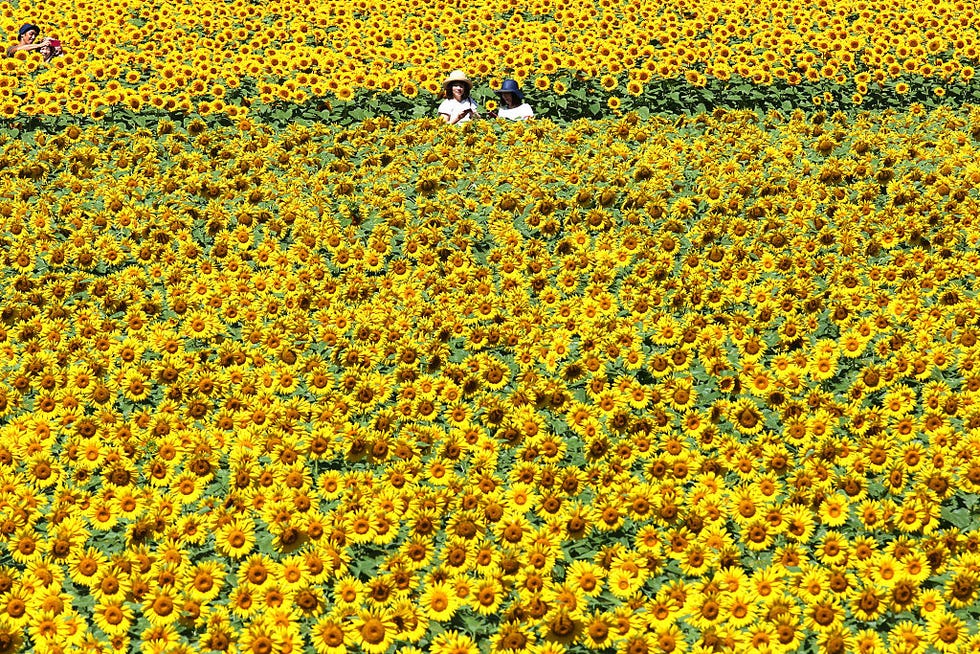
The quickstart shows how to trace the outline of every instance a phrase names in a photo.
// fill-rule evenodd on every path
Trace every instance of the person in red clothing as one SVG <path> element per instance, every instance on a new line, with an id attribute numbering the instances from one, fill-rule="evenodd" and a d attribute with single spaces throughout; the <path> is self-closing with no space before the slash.
<path id="1" fill-rule="evenodd" d="M 63 51 L 60 40 L 51 38 L 49 39 L 45 39 L 46 43 L 42 41 L 42 47 L 38 50 L 42 56 L 45 63 L 49 62 L 54 57 L 63 54 Z"/>

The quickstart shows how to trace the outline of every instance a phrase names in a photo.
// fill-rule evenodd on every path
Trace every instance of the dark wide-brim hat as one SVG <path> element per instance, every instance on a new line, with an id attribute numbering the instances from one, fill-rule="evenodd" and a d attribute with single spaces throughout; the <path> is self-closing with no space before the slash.
<path id="1" fill-rule="evenodd" d="M 465 73 L 461 70 L 454 70 L 449 75 L 443 84 L 443 88 L 447 95 L 450 95 L 450 86 L 455 83 L 461 83 L 465 85 L 468 93 L 472 88 L 472 82 L 467 78 Z"/>
<path id="2" fill-rule="evenodd" d="M 515 94 L 519 101 L 523 101 L 524 97 L 516 81 L 508 78 L 503 80 L 500 89 L 495 89 L 494 92 L 499 95 L 503 93 L 511 93 Z"/>

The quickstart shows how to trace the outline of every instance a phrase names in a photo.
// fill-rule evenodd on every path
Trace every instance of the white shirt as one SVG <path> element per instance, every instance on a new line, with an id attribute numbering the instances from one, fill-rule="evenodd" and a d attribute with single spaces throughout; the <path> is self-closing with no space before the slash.
<path id="1" fill-rule="evenodd" d="M 531 118 L 534 116 L 532 108 L 525 102 L 514 108 L 505 108 L 502 104 L 498 109 L 498 117 L 503 119 L 514 120 L 523 120 Z"/>
<path id="2" fill-rule="evenodd" d="M 471 109 L 477 113 L 478 107 L 475 101 L 471 98 L 460 101 L 456 101 L 453 97 L 443 101 L 438 108 L 438 114 L 449 115 L 449 122 L 455 121 L 456 117 L 463 113 L 466 109 Z M 465 122 L 471 120 L 472 113 L 460 119 L 458 122 Z"/>

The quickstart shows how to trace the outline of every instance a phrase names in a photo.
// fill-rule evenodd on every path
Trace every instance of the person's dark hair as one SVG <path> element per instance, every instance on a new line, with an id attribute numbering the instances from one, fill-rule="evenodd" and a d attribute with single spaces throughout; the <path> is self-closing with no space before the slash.
<path id="1" fill-rule="evenodd" d="M 493 90 L 502 100 L 503 93 L 509 93 L 513 94 L 517 101 L 517 106 L 524 102 L 524 96 L 515 80 L 509 78 L 503 80 L 501 88 Z"/>
<path id="2" fill-rule="evenodd" d="M 32 30 L 36 32 L 39 36 L 41 31 L 39 27 L 33 24 L 23 24 L 19 29 L 18 34 L 18 39 L 22 38 L 26 33 Z"/>

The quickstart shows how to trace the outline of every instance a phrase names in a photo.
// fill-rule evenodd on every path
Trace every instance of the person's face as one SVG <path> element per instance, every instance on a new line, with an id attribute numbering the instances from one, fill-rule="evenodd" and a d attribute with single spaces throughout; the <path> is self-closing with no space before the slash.
<path id="1" fill-rule="evenodd" d="M 505 105 L 510 108 L 517 106 L 517 97 L 515 93 L 509 92 L 504 92 L 500 94 Z"/>
<path id="2" fill-rule="evenodd" d="M 35 30 L 29 30 L 25 32 L 21 38 L 21 44 L 32 44 L 36 39 L 39 33 Z"/>
<path id="3" fill-rule="evenodd" d="M 450 85 L 450 87 L 453 97 L 457 100 L 461 100 L 465 92 L 465 85 L 457 82 Z"/>

